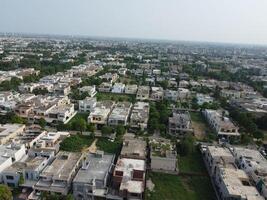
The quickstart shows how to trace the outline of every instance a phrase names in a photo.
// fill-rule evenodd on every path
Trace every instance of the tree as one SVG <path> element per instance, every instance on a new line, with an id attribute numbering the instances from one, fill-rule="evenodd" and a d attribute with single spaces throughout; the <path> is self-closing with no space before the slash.
<path id="1" fill-rule="evenodd" d="M 46 120 L 44 118 L 40 118 L 39 120 L 39 124 L 43 129 L 46 125 Z"/>
<path id="2" fill-rule="evenodd" d="M 181 140 L 179 144 L 178 145 L 178 152 L 179 152 L 181 156 L 185 156 L 193 152 L 195 147 L 194 145 L 195 141 L 193 136 L 191 135 L 189 135 L 187 136 Z"/>
<path id="3" fill-rule="evenodd" d="M 77 120 L 72 123 L 74 124 L 72 124 L 74 129 L 80 131 L 81 133 L 86 130 L 87 126 L 87 125 L 86 121 L 82 118 L 81 118 L 77 119 Z"/>
<path id="4" fill-rule="evenodd" d="M 108 135 L 112 133 L 113 131 L 112 127 L 105 125 L 101 128 L 102 135 L 103 134 L 104 135 Z"/>
<path id="5" fill-rule="evenodd" d="M 26 120 L 19 116 L 15 114 L 13 115 L 12 115 L 11 119 L 11 123 L 24 124 L 26 123 Z"/>
<path id="6" fill-rule="evenodd" d="M 125 133 L 125 129 L 122 125 L 118 125 L 116 128 L 116 133 L 119 135 L 123 135 Z"/>
<path id="7" fill-rule="evenodd" d="M 44 89 L 41 88 L 37 88 L 33 90 L 33 93 L 36 95 L 44 95 L 48 93 L 48 90 L 44 88 Z"/>
<path id="8" fill-rule="evenodd" d="M 11 200 L 12 198 L 12 193 L 9 188 L 8 186 L 1 184 L 0 187 L 0 199 L 3 200 Z"/>
<path id="9" fill-rule="evenodd" d="M 253 132 L 253 137 L 257 139 L 263 139 L 264 137 L 264 133 L 262 131 L 256 130 L 258 131 Z"/>
<path id="10" fill-rule="evenodd" d="M 25 180 L 24 179 L 23 174 L 20 174 L 19 181 L 19 185 L 20 185 L 24 184 Z"/>

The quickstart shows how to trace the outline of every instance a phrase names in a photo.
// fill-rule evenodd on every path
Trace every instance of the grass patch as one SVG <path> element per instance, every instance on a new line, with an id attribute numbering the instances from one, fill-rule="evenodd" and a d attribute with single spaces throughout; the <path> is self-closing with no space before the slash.
<path id="1" fill-rule="evenodd" d="M 97 141 L 96 145 L 97 147 L 98 148 L 103 151 L 107 153 L 115 154 L 120 150 L 121 144 L 121 143 L 117 141 L 113 142 L 110 141 L 105 138 L 99 138 Z"/>
<path id="2" fill-rule="evenodd" d="M 84 148 L 89 147 L 92 143 L 94 139 L 92 137 L 83 135 L 70 135 L 72 136 L 68 137 L 61 142 L 60 146 L 60 150 L 74 152 L 79 152 Z"/>
<path id="3" fill-rule="evenodd" d="M 201 199 L 210 200 L 216 199 L 213 190 L 209 177 L 183 177 L 175 175 L 166 174 L 158 173 L 152 173 L 149 175 L 155 185 L 153 192 L 146 191 L 146 199 L 157 200 L 197 200 Z"/>
<path id="4" fill-rule="evenodd" d="M 197 122 L 201 123 L 205 123 L 204 119 L 203 118 L 203 117 L 200 112 L 190 112 L 190 114 L 191 120 Z"/>
<path id="5" fill-rule="evenodd" d="M 71 126 L 71 124 L 78 120 L 82 118 L 82 120 L 83 118 L 86 122 L 89 114 L 90 113 L 78 113 L 66 124 Z"/>
<path id="6" fill-rule="evenodd" d="M 121 101 L 125 101 L 134 102 L 136 98 L 135 95 L 127 94 L 122 94 L 108 93 L 98 92 L 96 95 L 97 101 L 106 100 Z"/>
<path id="7" fill-rule="evenodd" d="M 202 156 L 199 150 L 194 150 L 193 152 L 186 156 L 181 156 L 179 159 L 178 163 L 179 167 L 179 171 L 181 172 L 206 173 L 206 169 L 203 161 Z"/>

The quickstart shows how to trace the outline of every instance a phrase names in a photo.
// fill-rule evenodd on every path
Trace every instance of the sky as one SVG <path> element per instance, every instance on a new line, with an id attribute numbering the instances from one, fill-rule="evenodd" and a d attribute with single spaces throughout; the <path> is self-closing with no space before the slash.
<path id="1" fill-rule="evenodd" d="M 117 37 L 172 40 L 193 41 L 221 42 L 232 43 L 259 44 L 267 44 L 267 0 L 0 0 L 0 32 L 32 33 L 45 34 L 76 35 L 106 37 Z"/>

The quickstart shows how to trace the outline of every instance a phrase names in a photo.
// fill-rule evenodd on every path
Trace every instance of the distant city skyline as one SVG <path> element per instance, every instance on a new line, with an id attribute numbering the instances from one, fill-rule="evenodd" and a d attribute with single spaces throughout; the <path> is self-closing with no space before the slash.
<path id="1" fill-rule="evenodd" d="M 116 38 L 131 38 L 185 41 L 215 42 L 226 43 L 258 44 L 267 45 L 267 14 L 266 10 L 267 6 L 267 1 L 263 0 L 205 0 L 201 1 L 189 0 L 137 0 L 133 1 L 127 0 L 114 0 L 110 1 L 100 0 L 10 0 L 1 0 L 0 13 L 0 32 L 25 33 L 67 35 Z"/>

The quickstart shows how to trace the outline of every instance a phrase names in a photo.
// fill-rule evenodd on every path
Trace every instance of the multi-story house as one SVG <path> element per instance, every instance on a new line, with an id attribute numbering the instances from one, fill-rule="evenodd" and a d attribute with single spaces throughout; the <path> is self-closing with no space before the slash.
<path id="1" fill-rule="evenodd" d="M 174 144 L 172 144 L 170 140 L 162 138 L 156 138 L 152 137 L 149 141 L 150 150 L 151 170 L 169 173 L 178 173 L 177 154 L 176 148 Z"/>
<path id="2" fill-rule="evenodd" d="M 138 89 L 136 96 L 136 99 L 139 100 L 147 100 L 149 99 L 150 91 L 150 87 L 148 86 L 139 86 Z"/>
<path id="3" fill-rule="evenodd" d="M 124 93 L 125 88 L 125 84 L 121 83 L 115 83 L 113 86 L 112 91 L 110 92 L 115 93 Z"/>
<path id="4" fill-rule="evenodd" d="M 172 117 L 169 117 L 168 129 L 169 129 L 168 133 L 173 136 L 180 137 L 185 135 L 186 134 L 192 134 L 193 132 L 192 124 L 190 116 L 188 111 L 177 110 L 173 110 L 173 112 Z"/>
<path id="5" fill-rule="evenodd" d="M 79 92 L 82 93 L 87 93 L 89 97 L 94 97 L 96 95 L 97 91 L 96 90 L 96 86 L 94 85 L 92 86 L 86 86 L 79 88 Z"/>
<path id="6" fill-rule="evenodd" d="M 97 102 L 96 98 L 94 97 L 87 97 L 83 100 L 79 100 L 78 105 L 79 103 L 79 112 L 92 112 L 96 106 Z"/>
<path id="7" fill-rule="evenodd" d="M 238 127 L 235 125 L 233 123 L 229 118 L 224 115 L 225 111 L 220 112 L 215 110 L 205 109 L 203 112 L 204 115 L 210 126 L 216 133 L 220 140 L 227 141 L 228 141 L 231 139 L 235 140 L 239 140 L 240 138 L 240 134 L 238 131 Z"/>
<path id="8" fill-rule="evenodd" d="M 77 153 L 60 151 L 57 155 L 54 161 L 45 168 L 42 172 L 39 177 L 39 181 L 32 187 L 36 191 L 41 191 L 52 192 L 64 195 L 67 195 L 71 187 L 72 182 L 79 169 L 81 165 L 82 159 L 82 153 Z"/>
<path id="9" fill-rule="evenodd" d="M 108 124 L 112 126 L 114 126 L 121 125 L 126 126 L 128 122 L 128 118 L 131 110 L 132 104 L 129 102 L 118 102 L 110 114 L 108 120 Z"/>
<path id="10" fill-rule="evenodd" d="M 143 199 L 144 188 L 145 184 L 145 178 L 146 164 L 144 160 L 137 159 L 121 158 L 117 161 L 113 174 L 113 186 L 119 190 L 119 196 L 126 199 Z"/>
<path id="11" fill-rule="evenodd" d="M 155 101 L 159 101 L 163 100 L 164 95 L 164 91 L 162 87 L 151 87 L 150 99 Z"/>
<path id="12" fill-rule="evenodd" d="M 147 126 L 149 115 L 149 103 L 145 102 L 136 102 L 133 107 L 130 118 L 130 126 L 131 128 L 135 128 L 143 130 L 147 128 Z"/>
<path id="13" fill-rule="evenodd" d="M 88 119 L 88 123 L 90 123 L 98 125 L 103 125 L 107 124 L 109 115 L 115 105 L 116 104 L 112 101 L 104 101 L 100 102 L 97 102 L 97 104 L 96 106 L 90 114 L 89 113 Z"/>
<path id="14" fill-rule="evenodd" d="M 125 87 L 125 91 L 123 91 L 127 94 L 136 94 L 138 88 L 139 87 L 135 84 L 131 85 L 126 85 Z"/>
<path id="15" fill-rule="evenodd" d="M 90 153 L 83 159 L 81 168 L 78 172 L 73 181 L 73 195 L 76 200 L 88 200 L 96 198 L 106 198 L 108 191 L 108 185 L 110 181 L 111 176 L 113 167 L 113 164 L 115 156 L 110 154 L 104 154 L 104 152 L 98 151 L 94 153 Z"/>

